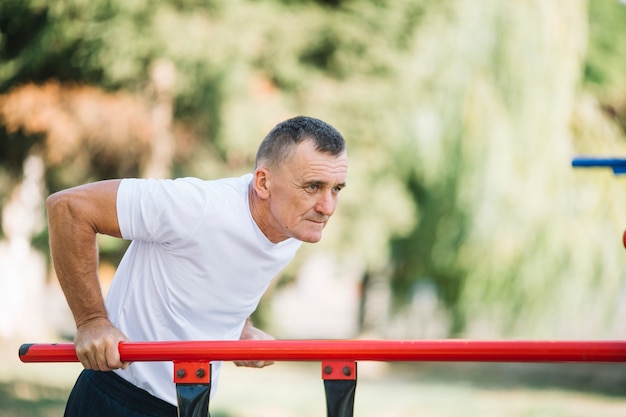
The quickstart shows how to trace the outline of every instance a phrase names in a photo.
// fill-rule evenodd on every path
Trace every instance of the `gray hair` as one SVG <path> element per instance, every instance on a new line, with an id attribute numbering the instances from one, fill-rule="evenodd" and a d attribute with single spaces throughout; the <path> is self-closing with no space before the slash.
<path id="1" fill-rule="evenodd" d="M 336 156 L 345 151 L 346 147 L 345 141 L 341 134 L 333 127 L 327 123 L 315 118 L 303 116 L 298 116 L 279 123 L 269 132 L 260 145 L 256 157 L 255 166 L 258 166 L 260 161 L 264 161 L 271 166 L 278 167 L 288 159 L 295 147 L 303 141 L 308 139 L 313 141 L 317 151 Z"/>

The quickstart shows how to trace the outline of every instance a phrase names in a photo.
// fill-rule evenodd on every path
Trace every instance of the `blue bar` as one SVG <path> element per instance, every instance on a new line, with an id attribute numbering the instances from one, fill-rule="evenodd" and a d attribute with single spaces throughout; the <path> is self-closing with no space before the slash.
<path id="1" fill-rule="evenodd" d="M 600 167 L 608 167 L 612 169 L 615 175 L 619 175 L 626 174 L 626 159 L 620 158 L 601 158 L 581 157 L 577 157 L 572 160 L 572 166 L 575 167 L 587 168 Z"/>

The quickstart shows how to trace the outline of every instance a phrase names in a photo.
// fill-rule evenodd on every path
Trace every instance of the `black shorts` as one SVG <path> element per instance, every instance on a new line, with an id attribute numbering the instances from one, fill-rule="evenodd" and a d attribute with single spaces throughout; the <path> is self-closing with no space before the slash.
<path id="1" fill-rule="evenodd" d="M 125 380 L 113 372 L 106 372 L 87 370 L 83 370 L 69 396 L 64 416 L 69 417 L 159 417 L 178 417 L 177 407 L 163 400 L 156 397 Z"/>

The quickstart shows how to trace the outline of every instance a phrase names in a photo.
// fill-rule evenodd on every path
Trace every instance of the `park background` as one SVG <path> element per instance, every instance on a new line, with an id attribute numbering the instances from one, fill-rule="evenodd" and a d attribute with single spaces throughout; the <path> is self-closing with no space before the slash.
<path id="1" fill-rule="evenodd" d="M 263 300 L 254 320 L 278 338 L 421 338 L 621 339 L 626 336 L 626 260 L 620 237 L 626 225 L 626 181 L 607 170 L 573 170 L 570 160 L 577 155 L 626 156 L 626 4 L 617 0 L 438 0 L 265 0 L 97 0 L 1 0 L 0 7 L 0 333 L 5 394 L 26 407 L 38 407 L 55 385 L 64 397 L 67 380 L 35 385 L 23 383 L 38 365 L 17 364 L 17 346 L 24 341 L 72 340 L 73 324 L 49 262 L 44 204 L 47 194 L 74 185 L 107 178 L 196 176 L 208 179 L 250 172 L 257 146 L 270 128 L 287 118 L 303 113 L 326 120 L 339 129 L 347 139 L 350 162 L 348 184 L 321 243 L 304 247 Z M 100 276 L 105 293 L 126 243 L 102 237 Z M 598 390 L 623 396 L 625 382 L 607 367 L 590 368 L 568 381 L 610 381 L 611 388 Z M 548 374 L 567 374 L 568 367 L 543 367 L 540 380 L 553 380 Z M 391 373 L 379 367 L 371 372 L 385 382 Z M 607 400 L 624 414 L 626 401 Z M 519 371 L 506 370 L 513 380 L 524 380 Z M 583 415 L 580 407 L 568 415 Z"/>

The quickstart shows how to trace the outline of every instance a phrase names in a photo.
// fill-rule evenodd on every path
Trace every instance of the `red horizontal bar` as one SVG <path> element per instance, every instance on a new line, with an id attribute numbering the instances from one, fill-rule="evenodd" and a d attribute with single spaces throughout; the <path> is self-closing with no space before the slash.
<path id="1" fill-rule="evenodd" d="M 294 340 L 212 341 L 130 342 L 124 342 L 119 345 L 120 356 L 123 361 L 190 361 L 201 360 L 218 361 L 261 360 L 284 361 L 326 361 L 330 360 L 369 361 L 494 362 L 626 362 L 626 341 L 551 341 L 473 340 L 449 339 L 445 340 Z M 24 362 L 77 362 L 73 343 L 61 344 L 28 344 L 20 346 L 19 357 Z"/>

